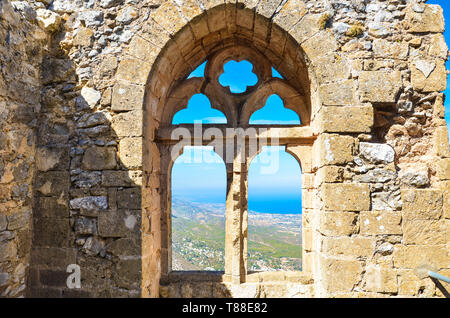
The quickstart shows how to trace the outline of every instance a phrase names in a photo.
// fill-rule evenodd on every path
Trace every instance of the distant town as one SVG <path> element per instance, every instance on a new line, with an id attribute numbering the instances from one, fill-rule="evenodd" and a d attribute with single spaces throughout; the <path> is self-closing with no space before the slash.
<path id="1" fill-rule="evenodd" d="M 199 203 L 180 198 L 174 198 L 172 204 L 172 270 L 197 270 L 224 271 L 225 224 L 225 204 Z M 291 271 L 301 271 L 302 242 L 301 237 L 301 214 L 293 214 L 261 213 L 250 211 L 248 218 L 249 227 L 248 248 L 248 271 L 274 271 L 278 270 Z"/>

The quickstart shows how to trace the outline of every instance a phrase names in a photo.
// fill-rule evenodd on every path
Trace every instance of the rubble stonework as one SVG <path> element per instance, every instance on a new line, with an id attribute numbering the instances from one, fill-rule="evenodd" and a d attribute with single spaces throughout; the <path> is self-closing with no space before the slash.
<path id="1" fill-rule="evenodd" d="M 183 0 L 175 1 L 95 0 L 1 1 L 0 6 L 1 69 L 0 74 L 0 296 L 9 297 L 376 297 L 444 296 L 432 281 L 414 276 L 414 268 L 425 263 L 434 266 L 439 273 L 450 276 L 449 238 L 450 222 L 450 155 L 442 92 L 446 86 L 448 49 L 443 37 L 444 25 L 442 8 L 417 0 L 347 0 L 227 1 Z M 231 255 L 225 273 L 170 273 L 168 255 L 170 248 L 170 149 L 164 136 L 174 113 L 190 92 L 206 89 L 221 105 L 231 127 L 244 126 L 258 103 L 238 110 L 226 105 L 227 95 L 212 93 L 200 79 L 177 91 L 190 71 L 221 52 L 232 52 L 238 56 L 265 56 L 301 98 L 295 100 L 302 115 L 302 126 L 282 133 L 288 151 L 300 159 L 303 176 L 303 272 L 246 273 L 244 264 Z M 81 290 L 66 287 L 67 265 L 78 264 L 81 270 Z M 230 196 L 228 204 L 238 217 L 246 203 L 245 191 L 240 196 Z M 230 165 L 229 177 L 245 174 L 245 168 Z M 265 86 L 262 82 L 258 92 L 283 89 L 275 83 Z M 230 273 L 241 272 L 238 282 Z M 228 185 L 240 185 L 232 178 Z"/>
<path id="2" fill-rule="evenodd" d="M 20 297 L 26 295 L 26 288 L 28 284 L 27 275 L 30 265 L 30 259 L 33 213 L 33 190 L 32 185 L 35 172 L 35 154 L 37 115 L 40 109 L 40 91 L 41 87 L 40 74 L 43 53 L 41 47 L 46 41 L 47 35 L 38 27 L 27 20 L 36 19 L 36 12 L 29 7 L 25 2 L 19 6 L 23 10 L 19 14 L 8 2 L 0 1 L 0 63 L 1 67 L 0 74 L 0 297 Z"/>

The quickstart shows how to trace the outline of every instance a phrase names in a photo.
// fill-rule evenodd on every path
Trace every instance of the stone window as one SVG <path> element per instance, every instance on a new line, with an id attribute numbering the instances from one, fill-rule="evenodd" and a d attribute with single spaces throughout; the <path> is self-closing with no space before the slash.
<path id="1" fill-rule="evenodd" d="M 251 161 L 266 146 L 281 146 L 297 160 L 298 164 L 309 166 L 312 143 L 311 131 L 309 127 L 310 116 L 309 101 L 305 93 L 293 85 L 278 72 L 271 61 L 257 50 L 242 46 L 232 46 L 217 51 L 209 56 L 205 62 L 200 62 L 192 72 L 174 84 L 168 94 L 158 133 L 158 145 L 161 156 L 161 192 L 162 196 L 161 217 L 161 282 L 183 279 L 192 279 L 194 272 L 182 272 L 172 271 L 172 248 L 171 217 L 172 197 L 170 191 L 172 164 L 182 152 L 185 146 L 213 146 L 214 150 L 225 162 L 227 178 L 225 230 L 225 265 L 224 272 L 215 272 L 225 282 L 241 283 L 252 280 L 248 262 L 248 173 Z M 207 108 L 211 111 L 221 112 L 226 118 L 226 122 L 204 122 L 205 117 L 195 118 L 209 125 L 196 125 L 194 120 L 183 122 L 177 119 L 180 113 L 189 110 L 191 103 L 198 95 L 208 99 Z M 255 76 L 244 76 L 251 81 L 234 86 L 231 83 L 236 76 L 236 68 L 243 65 L 246 72 L 251 72 Z M 267 103 L 276 108 L 276 113 L 269 109 Z M 276 117 L 281 113 L 286 113 L 280 118 Z M 301 184 L 298 189 L 301 194 Z"/>

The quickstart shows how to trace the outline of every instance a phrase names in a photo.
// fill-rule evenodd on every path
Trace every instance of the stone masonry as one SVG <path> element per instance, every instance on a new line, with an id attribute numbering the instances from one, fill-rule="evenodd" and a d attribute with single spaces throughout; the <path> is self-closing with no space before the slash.
<path id="1" fill-rule="evenodd" d="M 420 0 L 250 0 L 246 1 L 214 0 L 40 0 L 18 1 L 0 0 L 0 297 L 444 297 L 443 291 L 429 278 L 419 279 L 413 272 L 418 265 L 429 264 L 442 274 L 450 277 L 450 151 L 444 108 L 448 50 L 444 37 L 443 9 Z M 227 165 L 228 188 L 227 201 L 227 243 L 225 273 L 170 272 L 170 151 L 173 146 L 171 119 L 193 94 L 203 92 L 228 117 L 227 127 L 248 127 L 248 119 L 271 91 L 290 101 L 302 120 L 301 127 L 270 128 L 268 134 L 277 133 L 286 149 L 300 161 L 303 174 L 302 206 L 303 272 L 246 272 L 246 166 L 234 162 Z M 261 81 L 242 98 L 213 87 L 227 58 L 264 61 L 256 72 Z M 81 270 L 81 289 L 67 288 L 67 265 L 78 264 Z M 185 80 L 187 75 L 206 60 L 210 61 L 204 79 Z M 283 84 L 270 78 L 266 70 L 272 65 L 286 78 Z"/>

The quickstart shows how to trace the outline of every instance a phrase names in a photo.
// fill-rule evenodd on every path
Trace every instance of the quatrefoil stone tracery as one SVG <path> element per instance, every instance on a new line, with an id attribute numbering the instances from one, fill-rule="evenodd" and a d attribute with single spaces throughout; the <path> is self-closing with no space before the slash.
<path id="1" fill-rule="evenodd" d="M 167 103 L 167 110 L 163 115 L 162 122 L 164 126 L 170 126 L 175 113 L 186 107 L 191 96 L 201 93 L 207 96 L 211 102 L 213 108 L 223 112 L 227 118 L 229 126 L 237 127 L 248 126 L 250 117 L 254 112 L 264 106 L 268 97 L 275 93 L 283 100 L 285 107 L 295 111 L 300 117 L 303 125 L 309 124 L 310 113 L 308 109 L 304 94 L 298 91 L 284 79 L 272 77 L 272 64 L 265 56 L 253 49 L 242 46 L 234 46 L 217 52 L 207 60 L 204 78 L 196 77 L 182 80 L 171 90 Z M 259 79 L 255 85 L 247 87 L 246 91 L 242 93 L 232 93 L 229 87 L 222 86 L 219 82 L 219 77 L 224 71 L 224 65 L 231 60 L 240 62 L 246 60 L 253 64 L 253 71 Z"/>

